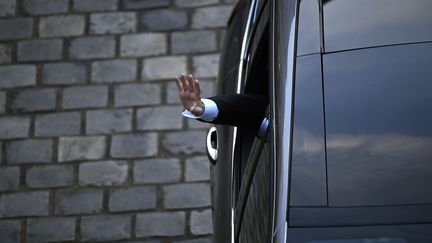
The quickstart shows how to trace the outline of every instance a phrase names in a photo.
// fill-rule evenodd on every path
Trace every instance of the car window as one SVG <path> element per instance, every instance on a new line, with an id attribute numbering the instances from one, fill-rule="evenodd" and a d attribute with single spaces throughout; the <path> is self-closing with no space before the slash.
<path id="1" fill-rule="evenodd" d="M 298 36 L 297 56 L 299 56 L 316 53 L 320 53 L 320 30 L 319 23 L 320 25 L 319 6 L 319 0 L 301 0 L 300 3 L 299 17 Z"/>
<path id="2" fill-rule="evenodd" d="M 367 49 L 323 55 L 326 134 L 329 206 L 364 206 L 428 204 L 432 203 L 432 196 L 430 188 L 432 181 L 432 92 L 432 70 L 429 66 L 432 62 L 432 43 L 425 43 Z"/>
<path id="3" fill-rule="evenodd" d="M 294 123 L 291 168 L 290 206 L 326 206 L 327 204 L 325 151 L 324 128 L 323 98 L 322 94 L 321 64 L 321 54 L 316 54 L 297 58 L 295 83 L 294 104 Z"/>
<path id="4" fill-rule="evenodd" d="M 432 40 L 432 15 L 430 11 L 432 8 L 432 1 L 428 0 L 323 0 L 324 16 L 324 25 L 325 47 L 326 52 L 368 47 L 375 46 L 428 41 Z"/>
<path id="5" fill-rule="evenodd" d="M 258 151 L 254 151 L 259 153 L 259 157 L 248 196 L 247 195 L 246 203 L 244 207 L 244 213 L 241 222 L 239 237 L 240 242 L 268 242 L 271 237 L 272 207 L 271 208 L 272 199 L 272 154 L 271 156 L 272 147 L 270 142 L 266 142 L 263 146 L 262 150 Z"/>

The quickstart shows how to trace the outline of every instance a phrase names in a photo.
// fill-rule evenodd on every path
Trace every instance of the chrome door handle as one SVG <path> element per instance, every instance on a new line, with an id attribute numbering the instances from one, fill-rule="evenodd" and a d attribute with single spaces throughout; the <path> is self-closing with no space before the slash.
<path id="1" fill-rule="evenodd" d="M 216 164 L 218 157 L 218 137 L 217 128 L 213 126 L 212 126 L 207 133 L 206 142 L 207 151 L 207 155 L 211 163 L 214 165 Z"/>

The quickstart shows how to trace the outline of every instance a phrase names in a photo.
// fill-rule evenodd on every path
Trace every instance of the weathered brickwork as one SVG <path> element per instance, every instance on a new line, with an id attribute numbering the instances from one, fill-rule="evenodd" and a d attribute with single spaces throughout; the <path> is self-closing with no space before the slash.
<path id="1" fill-rule="evenodd" d="M 181 118 L 180 114 L 183 109 L 178 98 L 175 76 L 180 73 L 194 73 L 202 82 L 202 96 L 210 96 L 214 93 L 224 29 L 235 0 L 0 0 L 0 241 L 7 243 L 48 242 L 123 242 L 158 243 L 211 243 L 213 231 L 211 207 L 210 165 L 205 155 L 205 138 L 206 124 Z"/>

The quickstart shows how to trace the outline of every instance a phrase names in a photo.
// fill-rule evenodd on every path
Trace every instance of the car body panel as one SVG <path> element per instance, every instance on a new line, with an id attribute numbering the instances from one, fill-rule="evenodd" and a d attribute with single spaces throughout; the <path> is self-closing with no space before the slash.
<path id="1" fill-rule="evenodd" d="M 326 119 L 329 206 L 374 206 L 428 204 L 432 204 L 432 168 L 431 164 L 432 154 L 432 106 L 431 83 L 432 43 L 423 43 L 372 48 L 324 55 L 324 84 Z"/>

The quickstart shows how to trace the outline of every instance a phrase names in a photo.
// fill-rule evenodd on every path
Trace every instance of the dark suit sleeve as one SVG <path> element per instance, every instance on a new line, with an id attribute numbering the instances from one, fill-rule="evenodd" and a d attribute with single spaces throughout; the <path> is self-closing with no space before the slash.
<path id="1" fill-rule="evenodd" d="M 260 125 L 264 116 L 265 112 L 268 102 L 267 96 L 263 95 L 249 94 L 230 94 L 226 95 L 219 95 L 208 98 L 215 102 L 218 108 L 219 112 L 217 118 L 210 123 L 217 124 L 230 125 L 234 126 L 243 127 L 256 127 Z"/>

